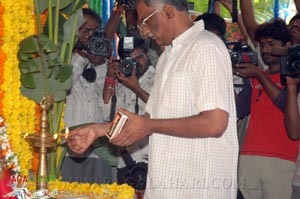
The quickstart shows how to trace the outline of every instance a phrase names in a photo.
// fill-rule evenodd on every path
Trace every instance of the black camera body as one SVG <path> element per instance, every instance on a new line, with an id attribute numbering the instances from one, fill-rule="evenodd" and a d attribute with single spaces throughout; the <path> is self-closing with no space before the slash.
<path id="1" fill-rule="evenodd" d="M 121 152 L 121 156 L 124 161 L 126 166 L 122 168 L 118 168 L 117 171 L 117 182 L 118 184 L 122 184 L 126 183 L 138 190 L 145 190 L 146 186 L 148 168 L 148 164 L 144 162 L 135 162 L 132 158 L 130 154 L 127 150 L 125 150 Z"/>
<path id="2" fill-rule="evenodd" d="M 256 65 L 258 64 L 258 60 L 257 53 L 255 52 L 241 52 L 231 51 L 233 52 L 229 52 L 231 59 L 233 68 L 236 67 L 237 64 L 242 64 L 247 63 L 251 64 Z"/>
<path id="3" fill-rule="evenodd" d="M 87 47 L 87 50 L 93 54 L 93 55 L 100 56 L 108 57 L 110 55 L 111 47 L 110 40 L 105 37 L 105 34 L 104 29 L 100 28 L 97 28 L 93 33 L 92 37 L 89 39 Z"/>
<path id="4" fill-rule="evenodd" d="M 134 48 L 134 37 L 125 37 L 119 40 L 122 46 L 121 49 L 122 49 L 122 53 L 123 55 L 121 61 L 120 59 L 120 63 L 119 70 L 126 76 L 124 77 L 128 77 L 132 76 L 133 69 L 136 68 L 136 72 L 138 77 L 138 65 L 137 61 L 130 56 L 131 52 L 133 52 Z"/>
<path id="5" fill-rule="evenodd" d="M 118 4 L 122 5 L 126 10 L 135 10 L 135 2 L 136 4 L 135 0 L 117 0 Z"/>
<path id="6" fill-rule="evenodd" d="M 295 46 L 290 46 L 288 49 L 288 55 L 281 58 L 280 70 L 282 76 L 288 76 L 293 78 L 300 77 L 300 45 L 293 45 Z"/>
<path id="7" fill-rule="evenodd" d="M 133 165 L 118 169 L 117 178 L 118 179 L 117 182 L 118 184 L 122 184 L 126 183 L 136 189 L 141 190 L 145 190 L 146 186 L 147 174 L 148 170 L 148 166 L 146 163 L 142 162 L 137 162 L 139 163 L 134 163 Z"/>
<path id="8" fill-rule="evenodd" d="M 226 42 L 226 45 L 229 51 L 230 56 L 232 64 L 232 68 L 234 68 L 239 64 L 247 64 L 245 63 L 256 65 L 258 64 L 258 56 L 256 52 L 252 51 L 250 47 L 246 45 L 242 45 L 241 42 L 237 41 L 232 41 L 230 42 Z"/>
<path id="9" fill-rule="evenodd" d="M 124 77 L 128 77 L 132 76 L 133 69 L 136 68 L 137 68 L 137 64 L 136 60 L 130 57 L 131 56 L 126 56 L 125 58 L 120 60 L 120 66 L 119 68 L 121 72 L 126 76 Z"/>

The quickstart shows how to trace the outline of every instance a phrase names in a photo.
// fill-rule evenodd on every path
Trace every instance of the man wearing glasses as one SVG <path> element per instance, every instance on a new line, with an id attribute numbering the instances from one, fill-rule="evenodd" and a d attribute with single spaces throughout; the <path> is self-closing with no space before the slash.
<path id="1" fill-rule="evenodd" d="M 231 63 L 227 49 L 221 40 L 215 35 L 205 30 L 203 21 L 194 23 L 187 12 L 188 5 L 186 1 L 180 0 L 170 0 L 166 1 L 156 0 L 152 1 L 140 0 L 137 4 L 137 9 L 140 33 L 145 36 L 150 37 L 160 45 L 166 46 L 157 64 L 155 81 L 146 106 L 147 115 L 139 116 L 122 109 L 121 111 L 129 117 L 124 128 L 118 136 L 111 140 L 113 144 L 121 146 L 128 146 L 146 136 L 150 136 L 149 141 L 149 166 L 146 190 L 144 198 L 157 199 L 167 198 L 228 199 L 236 198 L 237 188 L 237 171 L 238 145 L 236 127 L 236 118 Z M 106 134 L 109 124 L 95 124 L 71 132 L 67 142 L 70 148 L 77 153 L 82 153 L 96 138 Z"/>

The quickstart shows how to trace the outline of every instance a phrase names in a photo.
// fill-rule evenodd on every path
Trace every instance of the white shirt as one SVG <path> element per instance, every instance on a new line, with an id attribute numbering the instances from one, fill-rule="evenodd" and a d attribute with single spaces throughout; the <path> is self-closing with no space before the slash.
<path id="1" fill-rule="evenodd" d="M 82 76 L 83 68 L 88 64 L 91 66 L 87 58 L 82 57 L 77 53 L 72 55 L 73 74 L 72 85 L 70 92 L 66 98 L 66 105 L 64 118 L 66 127 L 69 127 L 87 123 L 104 123 L 104 112 L 109 110 L 109 107 L 103 106 L 103 100 L 102 95 L 107 68 L 107 63 L 101 65 L 95 66 L 95 68 L 97 75 L 95 82 L 90 83 Z M 84 154 L 84 157 L 98 158 L 98 156 L 89 150 Z M 76 156 L 70 150 L 65 156 Z"/>
<path id="2" fill-rule="evenodd" d="M 88 59 L 83 57 L 76 53 L 72 56 L 73 72 L 73 78 L 72 87 L 69 94 L 67 95 L 66 102 L 65 115 L 64 117 L 66 125 L 69 127 L 86 123 L 104 123 L 103 114 L 102 102 L 103 103 L 102 95 L 107 68 L 107 63 L 98 66 L 94 66 L 97 73 L 96 81 L 92 83 L 87 82 L 82 75 L 83 68 L 89 63 Z"/>
<path id="3" fill-rule="evenodd" d="M 144 198 L 155 199 L 181 199 L 185 198 L 194 199 L 232 199 L 236 198 L 237 190 L 237 175 L 238 145 L 236 125 L 236 116 L 231 63 L 228 51 L 223 42 L 214 34 L 204 30 L 204 26 L 203 21 L 200 21 L 179 36 L 172 42 L 172 46 L 167 46 L 165 50 L 159 59 L 156 69 L 156 75 L 154 85 L 147 103 L 146 110 L 153 119 L 174 118 L 182 118 L 198 114 L 204 111 L 220 108 L 229 114 L 229 121 L 227 129 L 220 138 L 184 138 L 154 133 L 150 136 L 149 145 L 149 163 L 146 192 Z"/>
<path id="4" fill-rule="evenodd" d="M 136 98 L 136 94 L 121 83 L 118 83 L 115 89 L 117 100 L 117 102 L 116 107 L 120 107 L 125 109 L 131 112 L 135 113 Z M 134 161 L 139 162 L 147 162 L 148 158 L 148 137 L 146 137 L 127 147 L 127 150 L 130 154 Z M 149 66 L 148 70 L 139 78 L 139 84 L 142 89 L 149 93 L 151 91 L 154 81 L 155 74 L 155 70 L 153 66 Z M 140 99 L 138 99 L 138 102 L 139 110 L 138 114 L 141 115 L 145 114 L 145 106 L 146 104 Z M 122 158 L 123 157 L 118 157 L 118 168 L 121 168 L 125 166 L 125 164 Z M 111 106 L 111 104 L 108 105 Z M 109 115 L 109 113 L 106 114 Z"/>

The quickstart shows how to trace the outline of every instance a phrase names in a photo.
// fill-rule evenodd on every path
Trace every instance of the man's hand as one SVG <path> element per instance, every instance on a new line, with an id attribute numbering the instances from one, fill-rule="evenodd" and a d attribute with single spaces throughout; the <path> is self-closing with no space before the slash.
<path id="1" fill-rule="evenodd" d="M 66 139 L 66 141 L 70 150 L 77 154 L 81 154 L 85 152 L 94 142 L 98 137 L 105 136 L 110 126 L 110 123 L 106 123 L 104 124 L 92 124 L 80 127 L 70 132 Z"/>
<path id="2" fill-rule="evenodd" d="M 238 75 L 238 76 L 246 78 L 251 77 L 257 77 L 257 75 L 261 72 L 263 71 L 261 70 L 256 66 L 252 64 L 238 64 L 238 66 L 236 66 L 233 70 L 234 74 Z"/>
<path id="3" fill-rule="evenodd" d="M 289 88 L 290 87 L 296 87 L 300 80 L 300 78 L 292 78 L 287 76 L 286 78 L 286 82 Z"/>
<path id="4" fill-rule="evenodd" d="M 122 146 L 128 146 L 132 144 L 146 136 L 152 134 L 152 131 L 149 124 L 149 117 L 147 116 L 142 116 L 136 115 L 130 112 L 123 109 L 119 109 L 117 110 L 128 116 L 128 119 L 120 134 L 116 137 L 112 139 L 111 138 L 111 143 L 115 145 Z"/>
<path id="5" fill-rule="evenodd" d="M 120 72 L 119 71 L 119 67 L 120 65 L 119 61 L 112 58 L 110 58 L 108 65 L 107 73 L 106 76 L 109 77 L 114 78 L 116 77 L 116 73 Z"/>
<path id="6" fill-rule="evenodd" d="M 136 68 L 133 68 L 132 75 L 129 77 L 125 77 L 125 75 L 121 72 L 116 73 L 117 78 L 120 80 L 123 85 L 135 92 L 139 87 L 139 84 L 138 79 L 136 75 Z"/>

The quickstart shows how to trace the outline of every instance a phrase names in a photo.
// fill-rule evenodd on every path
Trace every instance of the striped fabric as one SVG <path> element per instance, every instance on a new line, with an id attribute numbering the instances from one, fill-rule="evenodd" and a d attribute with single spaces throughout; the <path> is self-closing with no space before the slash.
<path id="1" fill-rule="evenodd" d="M 231 64 L 227 49 L 219 38 L 211 33 L 204 30 L 203 21 L 198 21 L 195 25 L 179 36 L 165 50 L 159 59 L 157 66 L 155 81 L 145 110 L 150 114 L 151 118 L 182 118 L 192 116 L 208 110 L 221 109 L 229 113 L 229 121 L 227 129 L 220 138 L 184 138 L 171 136 L 155 133 L 151 135 L 149 143 L 149 167 L 145 197 L 146 198 L 180 199 L 184 198 L 199 199 L 232 199 L 236 198 L 237 188 L 237 177 L 238 143 L 237 138 L 235 105 Z"/>

